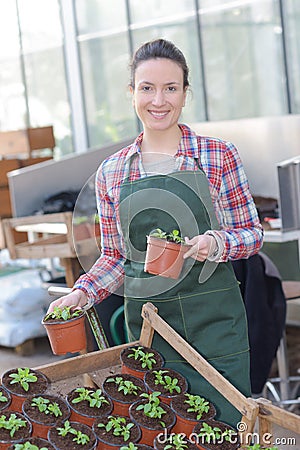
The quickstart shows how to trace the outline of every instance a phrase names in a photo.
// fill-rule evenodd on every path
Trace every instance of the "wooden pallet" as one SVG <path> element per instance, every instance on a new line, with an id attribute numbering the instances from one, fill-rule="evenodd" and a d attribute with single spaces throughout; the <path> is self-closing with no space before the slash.
<path id="1" fill-rule="evenodd" d="M 260 442 L 263 442 L 264 433 L 272 434 L 272 425 L 276 424 L 286 429 L 298 434 L 300 427 L 300 417 L 273 405 L 268 400 L 247 398 L 241 393 L 215 369 L 190 345 L 158 315 L 157 310 L 152 303 L 145 303 L 142 309 L 143 323 L 139 340 L 107 349 L 86 354 L 47 365 L 39 366 L 34 369 L 42 371 L 50 379 L 53 384 L 79 376 L 87 374 L 92 382 L 99 385 L 99 372 L 106 370 L 117 371 L 120 364 L 120 353 L 124 348 L 134 345 L 140 345 L 151 347 L 154 332 L 158 333 L 181 355 L 213 386 L 233 405 L 241 412 L 244 429 L 239 431 L 241 442 L 248 443 L 249 437 L 254 431 L 254 426 L 258 422 Z M 70 384 L 68 381 L 68 389 Z"/>

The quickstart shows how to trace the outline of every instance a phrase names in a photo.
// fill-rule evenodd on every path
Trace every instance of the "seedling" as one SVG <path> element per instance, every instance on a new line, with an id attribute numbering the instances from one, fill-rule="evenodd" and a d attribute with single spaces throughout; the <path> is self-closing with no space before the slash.
<path id="1" fill-rule="evenodd" d="M 55 402 L 50 402 L 50 400 L 42 397 L 37 397 L 32 400 L 31 405 L 31 406 L 36 407 L 38 407 L 39 411 L 47 415 L 50 414 L 50 415 L 54 415 L 56 418 L 62 416 L 62 412 L 59 407 L 59 405 Z"/>
<path id="2" fill-rule="evenodd" d="M 101 388 L 95 391 L 94 391 L 84 388 L 78 388 L 74 391 L 79 394 L 78 397 L 74 398 L 72 401 L 73 404 L 80 403 L 83 401 L 87 401 L 88 402 L 90 407 L 95 408 L 100 408 L 104 403 L 109 404 L 109 401 L 102 394 Z"/>
<path id="3" fill-rule="evenodd" d="M 3 402 L 4 403 L 8 401 L 8 398 L 4 395 L 2 391 L 0 391 L 0 402 Z"/>
<path id="4" fill-rule="evenodd" d="M 181 433 L 177 434 L 172 433 L 167 439 L 166 442 L 170 443 L 165 446 L 164 445 L 164 450 L 174 449 L 177 450 L 183 450 L 187 448 L 188 446 L 185 436 L 184 437 Z"/>
<path id="5" fill-rule="evenodd" d="M 176 229 L 175 229 L 168 233 L 159 228 L 157 228 L 155 229 L 149 233 L 149 236 L 156 237 L 156 238 L 165 239 L 168 241 L 176 243 L 184 243 L 184 239 L 180 236 L 180 232 Z"/>
<path id="6" fill-rule="evenodd" d="M 120 393 L 122 390 L 124 395 L 130 395 L 130 394 L 134 395 L 138 395 L 138 390 L 141 390 L 141 387 L 135 385 L 132 381 L 128 380 L 124 380 L 123 377 L 116 377 L 114 378 L 109 378 L 105 381 L 109 382 L 113 382 L 118 386 L 117 389 Z"/>
<path id="7" fill-rule="evenodd" d="M 144 368 L 151 370 L 154 364 L 156 364 L 156 361 L 154 357 L 154 353 L 150 352 L 144 352 L 142 345 L 137 347 L 132 349 L 132 353 L 128 354 L 128 358 L 133 358 L 141 362 L 141 367 Z"/>
<path id="8" fill-rule="evenodd" d="M 131 442 L 126 446 L 124 446 L 120 447 L 120 450 L 138 450 L 138 447 L 134 444 Z"/>
<path id="9" fill-rule="evenodd" d="M 79 430 L 74 429 L 70 424 L 68 420 L 64 422 L 63 427 L 57 427 L 56 430 L 57 430 L 59 435 L 66 437 L 69 433 L 75 435 L 73 439 L 73 441 L 81 445 L 84 445 L 90 441 L 90 440 L 89 436 L 83 433 Z"/>
<path id="10" fill-rule="evenodd" d="M 32 444 L 28 441 L 25 442 L 21 444 L 15 444 L 13 448 L 15 450 L 48 450 L 48 447 L 39 447 L 33 444 Z"/>
<path id="11" fill-rule="evenodd" d="M 77 317 L 82 314 L 82 310 L 78 309 L 73 310 L 71 309 L 75 307 L 73 306 L 66 306 L 62 308 L 55 306 L 53 311 L 46 315 L 44 319 L 44 321 L 53 320 L 53 319 L 66 321 L 73 318 Z"/>
<path id="12" fill-rule="evenodd" d="M 160 385 L 164 386 L 164 388 L 172 394 L 175 390 L 177 393 L 181 393 L 181 389 L 178 385 L 178 380 L 177 378 L 173 378 L 168 375 L 163 375 L 169 372 L 166 370 L 160 370 L 158 371 L 152 371 L 155 375 L 155 385 Z"/>
<path id="13" fill-rule="evenodd" d="M 155 392 L 149 393 L 151 394 L 145 393 L 143 393 L 139 396 L 145 398 L 149 401 L 147 403 L 138 405 L 136 409 L 137 410 L 143 410 L 144 414 L 148 417 L 157 419 L 156 418 L 160 419 L 166 412 L 160 405 L 161 401 L 160 403 L 159 395 L 161 395 L 161 392 L 153 391 Z M 164 427 L 165 427 L 165 423 L 162 421 L 158 422 Z"/>
<path id="14" fill-rule="evenodd" d="M 126 442 L 130 437 L 131 432 L 130 431 L 131 428 L 134 427 L 134 423 L 131 422 L 127 423 L 125 417 L 117 416 L 108 416 L 108 420 L 107 424 L 100 423 L 97 425 L 99 428 L 104 427 L 107 432 L 112 431 L 114 436 L 122 436 L 124 441 Z"/>
<path id="15" fill-rule="evenodd" d="M 226 441 L 230 441 L 231 437 L 235 432 L 233 430 L 227 429 L 225 429 L 222 433 L 222 430 L 218 427 L 212 427 L 206 423 L 204 421 L 200 430 L 200 433 L 198 433 L 198 436 L 203 438 L 205 443 L 209 443 L 208 444 L 212 443 L 214 444 L 220 442 L 221 439 Z"/>
<path id="16" fill-rule="evenodd" d="M 10 430 L 10 437 L 14 438 L 13 437 L 18 430 L 23 427 L 26 427 L 27 423 L 27 421 L 17 417 L 17 415 L 13 413 L 11 413 L 8 419 L 5 415 L 1 415 L 0 420 L 0 428 L 3 428 L 7 430 Z"/>
<path id="17" fill-rule="evenodd" d="M 17 373 L 13 373 L 8 376 L 13 379 L 10 381 L 10 385 L 11 384 L 19 383 L 26 392 L 29 390 L 29 383 L 33 383 L 37 381 L 37 376 L 32 373 L 31 373 L 29 368 L 17 368 Z"/>
<path id="18" fill-rule="evenodd" d="M 184 395 L 188 398 L 183 402 L 186 403 L 190 406 L 187 410 L 187 412 L 193 412 L 197 413 L 197 417 L 196 415 L 197 420 L 198 420 L 202 419 L 203 413 L 207 413 L 209 410 L 209 402 L 205 399 L 204 398 L 197 395 L 194 395 L 187 393 Z"/>

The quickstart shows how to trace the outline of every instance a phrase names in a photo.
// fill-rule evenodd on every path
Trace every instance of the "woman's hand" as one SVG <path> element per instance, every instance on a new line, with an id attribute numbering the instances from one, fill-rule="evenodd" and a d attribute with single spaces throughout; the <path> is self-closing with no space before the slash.
<path id="1" fill-rule="evenodd" d="M 79 289 L 76 289 L 70 293 L 55 300 L 50 304 L 48 309 L 47 314 L 53 311 L 54 307 L 58 307 L 62 308 L 66 306 L 73 306 L 78 308 L 82 308 L 87 302 L 87 296 L 83 291 Z"/>
<path id="2" fill-rule="evenodd" d="M 183 256 L 184 259 L 191 257 L 195 259 L 200 261 L 204 261 L 210 256 L 214 253 L 216 246 L 216 242 L 213 236 L 205 234 L 206 235 L 200 235 L 196 236 L 191 239 L 185 237 L 185 243 L 192 246 Z"/>

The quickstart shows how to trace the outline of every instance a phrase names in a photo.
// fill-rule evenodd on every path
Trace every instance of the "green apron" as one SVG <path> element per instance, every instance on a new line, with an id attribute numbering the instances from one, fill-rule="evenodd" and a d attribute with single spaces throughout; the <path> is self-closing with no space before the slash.
<path id="1" fill-rule="evenodd" d="M 250 396 L 249 363 L 249 350 L 245 309 L 231 263 L 198 262 L 191 258 L 186 259 L 180 278 L 176 280 L 152 275 L 144 272 L 144 266 L 147 234 L 156 227 L 169 231 L 179 229 L 182 236 L 192 237 L 203 233 L 209 229 L 219 228 L 214 211 L 206 176 L 200 168 L 195 171 L 180 171 L 165 175 L 157 175 L 130 181 L 130 177 L 121 185 L 120 198 L 120 223 L 126 247 L 125 278 L 124 282 L 125 298 L 125 320 L 130 341 L 138 339 L 142 323 L 141 314 L 142 305 L 149 301 L 157 307 L 159 315 L 204 357 L 245 396 Z M 165 360 L 165 366 L 178 371 L 187 378 L 189 385 L 189 392 L 203 396 L 215 404 L 217 411 L 217 417 L 231 425 L 236 425 L 242 415 L 170 346 L 165 340 L 155 333 L 152 346 L 162 354 Z"/>

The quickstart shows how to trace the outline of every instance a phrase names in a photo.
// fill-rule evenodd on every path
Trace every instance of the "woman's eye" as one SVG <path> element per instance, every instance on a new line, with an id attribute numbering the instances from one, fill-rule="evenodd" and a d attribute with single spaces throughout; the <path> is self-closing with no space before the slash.
<path id="1" fill-rule="evenodd" d="M 142 91 L 146 91 L 147 92 L 151 90 L 151 87 L 149 86 L 142 86 L 141 90 L 142 88 Z"/>
<path id="2" fill-rule="evenodd" d="M 168 86 L 167 91 L 174 92 L 176 91 L 176 87 L 174 86 Z"/>

